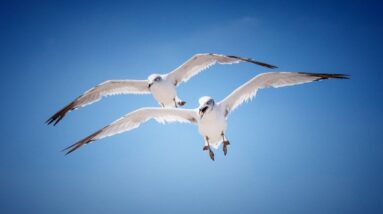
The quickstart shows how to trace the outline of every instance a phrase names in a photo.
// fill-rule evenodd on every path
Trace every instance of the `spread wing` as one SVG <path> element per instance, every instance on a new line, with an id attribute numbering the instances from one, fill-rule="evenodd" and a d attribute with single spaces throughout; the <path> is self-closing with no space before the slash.
<path id="1" fill-rule="evenodd" d="M 152 118 L 161 123 L 172 122 L 196 123 L 198 117 L 196 111 L 187 109 L 156 108 L 142 108 L 127 114 L 112 123 L 80 141 L 66 148 L 67 154 L 71 153 L 83 145 L 102 138 L 114 135 L 134 129 L 139 127 L 141 124 L 146 122 Z"/>
<path id="2" fill-rule="evenodd" d="M 69 111 L 74 109 L 88 105 L 98 101 L 103 97 L 112 95 L 125 94 L 146 94 L 150 93 L 147 82 L 146 80 L 108 80 L 90 89 L 70 103 L 49 118 L 46 122 L 48 124 L 54 123 L 55 126 Z"/>
<path id="3" fill-rule="evenodd" d="M 321 80 L 326 79 L 334 78 L 343 79 L 348 79 L 348 75 L 340 74 L 332 74 L 314 73 L 292 72 L 271 72 L 260 74 L 250 80 L 238 88 L 234 91 L 228 96 L 220 102 L 220 105 L 223 105 L 228 112 L 233 110 L 244 102 L 251 100 L 256 94 L 258 89 L 270 87 L 278 88 L 279 87 L 289 86 L 312 82 Z"/>
<path id="4" fill-rule="evenodd" d="M 230 56 L 215 54 L 209 53 L 211 54 L 197 54 L 195 55 L 183 64 L 168 74 L 167 79 L 171 81 L 176 85 L 182 82 L 185 82 L 195 75 L 196 75 L 202 71 L 217 63 L 222 64 L 231 64 L 243 62 L 247 62 L 259 65 L 264 67 L 271 68 L 277 68 L 276 66 L 261 62 L 253 59 L 240 57 L 236 56 Z"/>

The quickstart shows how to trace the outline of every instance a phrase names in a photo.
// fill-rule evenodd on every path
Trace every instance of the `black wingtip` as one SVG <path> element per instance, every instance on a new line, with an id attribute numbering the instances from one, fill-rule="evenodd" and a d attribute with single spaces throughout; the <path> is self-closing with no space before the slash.
<path id="1" fill-rule="evenodd" d="M 81 145 L 77 145 L 77 143 L 74 147 L 70 147 L 71 149 L 65 153 L 65 157 L 66 156 L 71 153 L 78 149 L 80 146 L 81 148 Z"/>
<path id="2" fill-rule="evenodd" d="M 78 144 L 80 142 L 77 142 L 61 150 L 61 152 L 64 152 L 70 149 Z M 66 155 L 70 153 L 71 152 L 66 152 L 65 156 Z"/>
<path id="3" fill-rule="evenodd" d="M 53 116 L 46 121 L 45 123 L 48 125 L 52 124 L 53 122 L 53 126 L 56 126 L 57 123 L 62 120 L 64 116 L 58 115 L 60 116 Z"/>
<path id="4" fill-rule="evenodd" d="M 68 112 L 75 109 L 75 104 L 76 103 L 72 102 L 66 106 L 59 111 L 57 112 L 52 116 L 45 122 L 48 126 L 49 125 L 53 123 L 53 127 L 54 126 L 60 122 L 65 116 Z"/>
<path id="5" fill-rule="evenodd" d="M 96 135 L 97 135 L 103 130 L 100 130 L 90 135 L 82 140 L 71 145 L 63 149 L 62 152 L 63 152 L 67 151 L 65 155 L 65 156 L 73 152 L 78 149 L 82 146 L 91 142 L 95 141 L 96 139 L 95 140 Z"/>
<path id="6" fill-rule="evenodd" d="M 85 139 L 69 146 L 66 148 L 62 150 L 62 152 L 66 152 L 65 155 L 66 156 L 71 153 L 80 148 L 80 147 L 93 141 L 94 140 L 88 138 L 92 136 L 90 136 Z"/>
<path id="7" fill-rule="evenodd" d="M 229 55 L 228 57 L 237 59 L 251 63 L 259 65 L 265 67 L 272 69 L 278 68 L 277 66 L 262 62 L 249 58 L 240 57 L 232 55 Z"/>
<path id="8" fill-rule="evenodd" d="M 88 143 L 92 141 L 91 140 L 87 142 L 84 141 L 85 139 L 81 141 L 71 145 L 62 150 L 62 152 L 66 152 L 65 155 L 66 156 L 71 153 L 78 149 L 79 148 L 83 145 Z"/>
<path id="9" fill-rule="evenodd" d="M 315 80 L 317 81 L 327 79 L 350 79 L 351 76 L 347 74 L 337 74 L 321 73 L 313 73 L 299 72 L 299 73 L 307 75 L 312 76 L 318 77 L 319 78 Z"/>

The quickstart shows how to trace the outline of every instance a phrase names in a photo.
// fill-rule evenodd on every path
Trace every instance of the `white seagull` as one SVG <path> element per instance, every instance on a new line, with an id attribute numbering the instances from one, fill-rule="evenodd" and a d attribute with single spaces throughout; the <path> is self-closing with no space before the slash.
<path id="1" fill-rule="evenodd" d="M 276 66 L 257 61 L 253 59 L 234 56 L 229 56 L 218 54 L 206 53 L 208 54 L 197 54 L 195 55 L 179 67 L 167 74 L 151 74 L 147 80 L 108 80 L 90 89 L 60 110 L 48 119 L 45 123 L 49 124 L 53 123 L 55 125 L 70 111 L 93 103 L 99 101 L 102 97 L 106 96 L 122 94 L 152 94 L 153 96 L 162 107 L 177 107 L 177 105 L 182 106 L 186 103 L 177 97 L 176 88 L 180 83 L 185 82 L 202 71 L 217 63 L 222 64 L 233 64 L 243 62 L 248 62 L 269 68 L 277 68 Z"/>
<path id="2" fill-rule="evenodd" d="M 64 149 L 68 154 L 74 151 L 83 145 L 99 139 L 135 129 L 148 120 L 153 119 L 161 123 L 170 122 L 182 122 L 193 123 L 197 125 L 200 133 L 203 137 L 205 141 L 203 150 L 208 152 L 212 160 L 214 160 L 214 154 L 210 147 L 213 146 L 216 150 L 223 142 L 223 151 L 226 156 L 229 143 L 225 136 L 225 132 L 227 128 L 227 117 L 229 113 L 243 103 L 252 99 L 256 94 L 259 89 L 270 87 L 278 88 L 279 87 L 289 86 L 327 79 L 333 78 L 344 79 L 348 79 L 348 75 L 339 74 L 305 73 L 299 72 L 271 72 L 259 74 L 238 88 L 220 102 L 216 103 L 213 98 L 205 96 L 199 99 L 200 106 L 195 109 L 159 108 L 141 108 L 135 111 L 129 113 L 107 126 L 78 142 Z"/>

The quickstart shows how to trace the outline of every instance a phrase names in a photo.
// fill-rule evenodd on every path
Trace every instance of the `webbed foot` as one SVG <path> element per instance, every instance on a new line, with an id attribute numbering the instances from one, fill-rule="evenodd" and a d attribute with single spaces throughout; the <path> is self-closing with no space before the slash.
<path id="1" fill-rule="evenodd" d="M 227 146 L 230 145 L 230 142 L 226 140 L 224 141 L 223 142 L 223 150 L 225 157 L 227 153 Z"/>

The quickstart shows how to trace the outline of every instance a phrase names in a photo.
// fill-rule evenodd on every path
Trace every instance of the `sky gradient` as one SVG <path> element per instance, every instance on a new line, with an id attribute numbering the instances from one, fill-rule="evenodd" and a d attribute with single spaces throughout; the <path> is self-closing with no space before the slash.
<path id="1" fill-rule="evenodd" d="M 0 213 L 11 213 L 221 213 L 383 213 L 383 90 L 381 65 L 383 48 L 382 5 L 377 1 L 161 1 L 10 1 L 0 1 L 0 62 L 2 98 L 0 156 Z M 44 121 L 69 102 L 94 85 L 110 79 L 145 79 L 152 73 L 168 73 L 195 54 L 209 52 L 249 57 L 279 66 L 276 71 L 290 71 L 344 73 L 352 75 L 351 80 L 331 80 L 291 87 L 261 90 L 253 101 L 238 108 L 229 116 L 227 136 L 232 144 L 225 158 L 221 149 L 216 151 L 216 162 L 211 161 L 208 155 L 202 151 L 203 141 L 196 127 L 190 124 L 173 124 L 163 125 L 151 121 L 130 132 L 101 140 L 84 147 L 65 157 L 61 150 L 129 112 L 141 107 L 158 105 L 151 96 L 128 95 L 109 97 L 88 107 L 70 113 L 56 127 L 46 126 Z M 271 70 L 245 63 L 234 65 L 216 65 L 177 88 L 179 97 L 187 101 L 185 108 L 195 108 L 199 97 L 208 95 L 220 100 L 255 75 Z"/>

